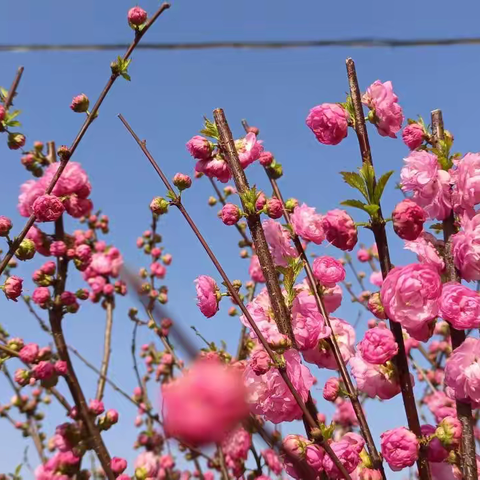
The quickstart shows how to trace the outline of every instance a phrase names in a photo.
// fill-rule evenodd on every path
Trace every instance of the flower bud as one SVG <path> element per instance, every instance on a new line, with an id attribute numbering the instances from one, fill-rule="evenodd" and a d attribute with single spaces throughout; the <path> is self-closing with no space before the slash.
<path id="1" fill-rule="evenodd" d="M 392 214 L 393 227 L 396 234 L 402 239 L 412 241 L 417 239 L 417 238 L 423 230 L 423 225 L 427 218 L 426 212 L 418 205 L 413 201 L 409 199 L 405 199 L 397 204 Z"/>
<path id="2" fill-rule="evenodd" d="M 17 150 L 21 148 L 25 145 L 26 141 L 26 137 L 22 134 L 20 133 L 10 132 L 8 135 L 8 148 L 12 150 Z"/>
<path id="3" fill-rule="evenodd" d="M 368 310 L 377 318 L 383 320 L 387 318 L 385 312 L 380 296 L 380 292 L 375 292 L 369 297 L 367 305 Z"/>
<path id="4" fill-rule="evenodd" d="M 29 239 L 24 239 L 19 246 L 15 253 L 16 258 L 22 261 L 25 261 L 33 258 L 35 254 L 35 245 L 33 241 Z"/>
<path id="5" fill-rule="evenodd" d="M 60 158 L 65 161 L 69 159 L 71 157 L 71 153 L 69 149 L 66 145 L 62 145 L 57 149 L 57 153 Z"/>
<path id="6" fill-rule="evenodd" d="M 3 122 L 5 118 L 6 114 L 6 110 L 4 106 L 2 105 L 0 105 L 0 122 Z"/>
<path id="7" fill-rule="evenodd" d="M 260 155 L 259 160 L 262 166 L 267 167 L 271 165 L 274 160 L 274 157 L 272 153 L 268 151 L 263 151 Z"/>
<path id="8" fill-rule="evenodd" d="M 127 467 L 127 462 L 125 459 L 117 457 L 113 457 L 110 462 L 110 466 L 114 474 L 118 475 L 122 473 Z"/>
<path id="9" fill-rule="evenodd" d="M 282 201 L 277 198 L 272 198 L 267 200 L 266 207 L 266 213 L 270 218 L 275 219 L 281 218 L 283 214 L 283 206 Z"/>
<path id="10" fill-rule="evenodd" d="M 173 179 L 173 184 L 177 187 L 179 191 L 182 191 L 187 189 L 191 187 L 192 183 L 192 182 L 191 178 L 187 175 L 180 173 L 176 173 Z"/>
<path id="11" fill-rule="evenodd" d="M 12 223 L 10 219 L 9 218 L 4 216 L 0 216 L 0 237 L 7 237 L 12 227 Z"/>
<path id="12" fill-rule="evenodd" d="M 462 427 L 460 421 L 456 418 L 451 416 L 447 416 L 441 421 L 436 430 L 435 433 L 437 437 L 441 442 L 443 446 L 453 448 L 459 445 L 462 434 Z"/>
<path id="13" fill-rule="evenodd" d="M 257 212 L 263 210 L 267 202 L 266 196 L 265 196 L 263 192 L 259 192 L 255 205 Z"/>
<path id="14" fill-rule="evenodd" d="M 424 133 L 425 133 L 423 128 L 420 124 L 416 123 L 411 123 L 405 127 L 402 133 L 402 138 L 405 144 L 410 150 L 414 150 L 421 146 L 423 142 L 424 138 Z"/>
<path id="15" fill-rule="evenodd" d="M 293 213 L 294 210 L 299 204 L 298 200 L 294 198 L 290 198 L 285 202 L 285 206 L 286 210 L 290 213 Z"/>
<path id="16" fill-rule="evenodd" d="M 169 204 L 167 200 L 166 200 L 162 197 L 156 197 L 151 201 L 150 206 L 150 208 L 153 213 L 159 215 L 166 214 L 168 210 Z"/>
<path id="17" fill-rule="evenodd" d="M 337 398 L 339 394 L 340 387 L 340 383 L 338 378 L 336 377 L 331 377 L 326 381 L 323 392 L 323 396 L 325 400 L 332 402 L 334 402 Z"/>
<path id="18" fill-rule="evenodd" d="M 77 113 L 84 113 L 88 111 L 89 105 L 89 98 L 83 93 L 79 95 L 74 97 L 72 101 L 70 106 L 71 110 Z"/>
<path id="19" fill-rule="evenodd" d="M 226 203 L 228 204 L 224 205 L 220 213 L 220 218 L 224 224 L 229 226 L 234 225 L 238 222 L 241 217 L 241 212 L 238 206 L 230 203 Z"/>
<path id="20" fill-rule="evenodd" d="M 217 199 L 215 197 L 211 196 L 210 196 L 208 200 L 208 205 L 211 206 L 215 206 L 217 202 Z"/>
<path id="21" fill-rule="evenodd" d="M 12 300 L 16 302 L 18 297 L 22 294 L 22 288 L 23 280 L 19 277 L 12 275 L 6 279 L 4 285 L 0 287 L 4 292 L 8 300 Z"/>
<path id="22" fill-rule="evenodd" d="M 147 12 L 141 8 L 137 6 L 132 8 L 128 11 L 127 18 L 128 22 L 131 27 L 135 29 L 140 26 L 144 24 L 147 20 Z"/>
<path id="23" fill-rule="evenodd" d="M 283 449 L 292 457 L 297 460 L 303 460 L 308 442 L 307 439 L 300 435 L 287 435 L 283 440 Z"/>

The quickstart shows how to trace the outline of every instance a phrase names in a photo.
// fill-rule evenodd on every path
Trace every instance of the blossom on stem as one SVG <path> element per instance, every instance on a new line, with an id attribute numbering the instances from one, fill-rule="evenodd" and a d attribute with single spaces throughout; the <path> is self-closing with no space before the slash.
<path id="1" fill-rule="evenodd" d="M 301 205 L 296 205 L 290 218 L 294 232 L 305 241 L 310 241 L 318 245 L 324 241 L 325 235 L 323 225 L 323 217 L 315 211 L 315 207 L 310 207 L 304 203 Z"/>
<path id="2" fill-rule="evenodd" d="M 139 6 L 135 6 L 128 11 L 127 18 L 129 25 L 133 27 L 138 27 L 144 24 L 147 20 L 147 12 Z"/>
<path id="3" fill-rule="evenodd" d="M 217 312 L 219 308 L 220 293 L 217 285 L 214 279 L 205 275 L 201 275 L 195 280 L 197 296 L 197 304 L 201 312 L 208 318 L 213 317 Z"/>
<path id="4" fill-rule="evenodd" d="M 437 269 L 441 273 L 445 268 L 445 263 L 442 256 L 439 253 L 439 248 L 441 251 L 444 247 L 444 241 L 439 240 L 430 233 L 424 232 L 416 239 L 412 241 L 406 241 L 404 248 L 417 254 L 418 261 L 423 264 L 431 265 Z"/>
<path id="5" fill-rule="evenodd" d="M 357 467 L 360 462 L 358 447 L 347 438 L 343 437 L 340 441 L 333 441 L 330 445 L 335 454 L 347 471 L 348 473 L 352 473 Z M 342 474 L 333 461 L 328 455 L 325 455 L 323 459 L 323 467 L 329 478 L 334 479 L 343 478 Z"/>
<path id="6" fill-rule="evenodd" d="M 393 334 L 388 328 L 375 327 L 366 331 L 363 340 L 358 345 L 358 349 L 361 355 L 367 362 L 380 365 L 392 359 L 398 352 L 398 345 L 395 341 Z"/>
<path id="7" fill-rule="evenodd" d="M 368 87 L 366 92 L 362 98 L 362 102 L 368 106 L 374 114 L 369 116 L 370 121 L 376 125 L 378 132 L 381 136 L 387 136 L 392 138 L 396 138 L 396 134 L 401 128 L 404 118 L 402 109 L 398 103 L 398 98 L 393 91 L 393 87 L 391 81 L 383 82 L 378 80 Z"/>
<path id="8" fill-rule="evenodd" d="M 186 145 L 187 149 L 194 158 L 198 160 L 206 160 L 210 159 L 213 151 L 213 144 L 205 138 L 198 135 L 193 137 L 188 141 Z"/>
<path id="9" fill-rule="evenodd" d="M 404 143 L 410 150 L 414 150 L 421 146 L 423 142 L 425 133 L 423 128 L 420 124 L 416 123 L 411 123 L 405 127 L 402 133 L 402 138 Z"/>
<path id="10" fill-rule="evenodd" d="M 261 283 L 265 283 L 265 278 L 257 255 L 252 255 L 249 268 L 249 274 L 251 278 L 254 282 Z"/>
<path id="11" fill-rule="evenodd" d="M 17 298 L 22 295 L 22 289 L 23 279 L 14 275 L 10 275 L 5 281 L 4 285 L 0 287 L 4 292 L 7 299 L 17 302 Z"/>
<path id="12" fill-rule="evenodd" d="M 263 147 L 261 143 L 257 138 L 257 134 L 250 132 L 243 138 L 235 141 L 235 146 L 237 150 L 239 161 L 243 169 L 246 169 L 247 167 L 258 159 L 263 151 Z"/>
<path id="13" fill-rule="evenodd" d="M 63 213 L 65 209 L 61 200 L 57 197 L 53 195 L 42 195 L 35 200 L 32 206 L 33 213 L 35 214 L 37 221 L 42 222 L 53 222 L 59 219 Z"/>
<path id="14" fill-rule="evenodd" d="M 420 445 L 418 440 L 414 433 L 404 427 L 399 427 L 385 432 L 381 434 L 381 451 L 390 468 L 394 471 L 399 471 L 414 464 L 418 457 Z"/>
<path id="15" fill-rule="evenodd" d="M 330 377 L 326 382 L 324 386 L 323 393 L 323 398 L 328 401 L 332 402 L 336 400 L 339 394 L 340 386 L 340 382 L 338 378 L 339 377 Z"/>
<path id="16" fill-rule="evenodd" d="M 323 218 L 323 222 L 322 224 L 328 241 L 338 248 L 345 251 L 352 251 L 357 242 L 357 229 L 353 220 L 345 210 L 335 209 L 326 213 L 326 214 Z"/>
<path id="17" fill-rule="evenodd" d="M 467 287 L 456 282 L 449 282 L 443 285 L 442 292 L 440 299 L 440 314 L 444 320 L 448 321 L 453 327 L 459 330 L 472 329 L 480 327 L 480 295 L 476 292 Z"/>
<path id="18" fill-rule="evenodd" d="M 241 212 L 238 206 L 234 204 L 228 203 L 224 205 L 220 213 L 220 217 L 223 223 L 228 226 L 234 225 L 240 220 L 241 216 Z"/>
<path id="19" fill-rule="evenodd" d="M 289 232 L 279 223 L 271 219 L 263 220 L 262 224 L 267 242 L 268 242 L 270 251 L 275 265 L 287 267 L 288 263 L 288 260 L 297 257 L 297 251 L 291 244 L 291 240 Z"/>
<path id="20" fill-rule="evenodd" d="M 316 257 L 313 263 L 313 274 L 323 287 L 334 287 L 338 283 L 342 282 L 345 278 L 346 274 L 344 267 L 337 259 L 327 256 Z"/>
<path id="21" fill-rule="evenodd" d="M 476 214 L 471 220 L 465 214 L 461 220 L 461 231 L 451 236 L 452 246 L 452 251 L 455 266 L 459 271 L 463 279 L 469 282 L 480 280 L 480 214 Z"/>
<path id="22" fill-rule="evenodd" d="M 10 219 L 8 217 L 4 216 L 0 216 L 0 237 L 7 237 L 12 227 L 12 223 Z"/>
<path id="23" fill-rule="evenodd" d="M 77 113 L 84 113 L 88 111 L 89 105 L 89 98 L 83 93 L 79 95 L 74 97 L 72 101 L 70 106 L 71 110 Z"/>
<path id="24" fill-rule="evenodd" d="M 405 240 L 414 240 L 419 236 L 423 229 L 423 225 L 427 218 L 426 213 L 423 209 L 413 201 L 409 199 L 405 199 L 397 204 L 392 214 L 393 227 L 396 234 L 401 238 Z"/>
<path id="25" fill-rule="evenodd" d="M 455 168 L 450 170 L 452 184 L 454 185 L 452 196 L 452 202 L 454 210 L 459 213 L 465 212 L 470 215 L 474 214 L 474 207 L 480 203 L 480 153 L 468 153 L 460 159 L 454 159 Z"/>
<path id="26" fill-rule="evenodd" d="M 311 129 L 320 143 L 327 145 L 337 145 L 347 136 L 348 132 L 349 113 L 340 104 L 325 103 L 320 105 L 313 107 L 308 114 L 306 121 L 307 126 Z"/>

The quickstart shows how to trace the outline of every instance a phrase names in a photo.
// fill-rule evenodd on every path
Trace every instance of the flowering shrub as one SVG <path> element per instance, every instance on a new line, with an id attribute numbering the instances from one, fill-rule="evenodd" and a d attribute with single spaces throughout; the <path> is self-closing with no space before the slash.
<path id="1" fill-rule="evenodd" d="M 166 192 L 150 201 L 151 225 L 135 243 L 143 251 L 145 264 L 135 276 L 126 268 L 122 253 L 109 238 L 109 217 L 94 209 L 92 184 L 81 163 L 71 160 L 86 129 L 90 128 L 106 95 L 92 106 L 86 94 L 75 95 L 69 109 L 85 116 L 84 131 L 70 147 L 35 142 L 29 151 L 26 135 L 12 130 L 21 126 L 11 105 L 15 91 L 0 91 L 0 121 L 8 149 L 22 149 L 21 163 L 33 177 L 21 184 L 17 210 L 28 220 L 23 230 L 0 211 L 0 275 L 4 301 L 23 302 L 52 342 L 15 337 L 0 328 L 0 365 L 15 396 L 0 406 L 0 417 L 31 439 L 39 458 L 34 473 L 36 480 L 88 479 L 90 474 L 111 480 L 247 478 L 265 480 L 286 475 L 299 479 L 387 479 L 391 472 L 416 467 L 419 479 L 478 479 L 475 423 L 480 405 L 480 340 L 472 333 L 480 327 L 480 296 L 467 282 L 480 281 L 480 216 L 475 209 L 480 202 L 480 153 L 452 154 L 453 137 L 444 127 L 440 111 L 433 111 L 431 128 L 421 119 L 404 121 L 404 113 L 390 81 L 375 81 L 361 93 L 352 59 L 346 60 L 350 91 L 344 102 L 314 105 L 305 121 L 320 144 L 333 146 L 356 137 L 363 153 L 358 170 L 340 173 L 357 198 L 340 201 L 341 208 L 324 211 L 293 198 L 284 201 L 279 185 L 284 169 L 259 137 L 259 129 L 243 122 L 244 132 L 234 139 L 222 109 L 213 111 L 213 122 L 205 118 L 203 130 L 185 143 L 195 162 L 193 176 L 177 171 L 171 182 L 122 115 L 121 121 L 158 172 Z M 181 329 L 181 322 L 164 316 L 163 306 L 169 302 L 166 278 L 173 258 L 165 250 L 157 227 L 161 218 L 165 224 L 178 209 L 216 268 L 208 275 L 199 272 L 193 283 L 202 320 L 213 323 L 219 314 L 237 318 L 241 332 L 236 352 L 205 339 L 206 347 L 197 352 Z M 246 260 L 247 281 L 231 280 L 182 202 L 206 176 L 214 188 L 209 206 L 222 205 L 217 217 L 240 235 L 240 257 Z M 127 311 L 134 328 L 132 351 L 137 386 L 128 394 L 109 378 L 114 318 L 121 316 L 116 299 L 129 293 L 139 297 L 142 308 Z M 399 172 L 401 190 L 406 195 L 385 218 L 380 204 L 393 170 L 378 176 L 373 165 L 365 121 L 374 124 L 373 134 L 394 139 L 400 134 L 408 150 Z M 99 370 L 77 351 L 63 327 L 75 315 L 82 315 L 86 301 L 105 312 L 104 352 Z M 137 409 L 136 459 L 132 463 L 108 450 L 103 434 L 123 419 L 104 394 L 107 384 Z M 127 55 L 112 62 L 107 91 L 119 77 L 129 80 L 130 53 L 167 6 L 163 5 L 152 17 L 138 5 L 128 10 L 127 21 L 135 35 Z M 405 416 L 399 411 L 393 428 L 374 433 L 365 415 L 364 403 L 388 401 L 402 398 Z M 418 259 L 412 264 L 392 266 L 389 250 L 391 235 L 397 235 Z M 374 316 L 357 333 L 355 321 L 332 314 L 348 301 Z M 70 355 L 75 355 L 98 376 L 95 396 L 79 381 Z M 249 186 L 247 175 L 250 168 L 264 169 L 274 195 Z M 54 400 L 66 410 L 65 421 L 54 427 L 44 420 L 45 406 Z M 42 261 L 26 278 L 16 271 L 19 262 Z M 136 352 L 136 333 L 142 327 L 152 338 Z M 91 473 L 86 456 L 91 453 L 102 469 Z M 357 242 L 363 233 L 374 235 L 370 248 Z M 322 411 L 328 404 L 334 411 L 330 421 Z M 83 285 L 73 290 L 72 277 Z M 201 321 L 194 326 L 201 337 Z M 323 382 L 322 369 L 330 371 Z M 9 477 L 20 478 L 20 469 Z"/>

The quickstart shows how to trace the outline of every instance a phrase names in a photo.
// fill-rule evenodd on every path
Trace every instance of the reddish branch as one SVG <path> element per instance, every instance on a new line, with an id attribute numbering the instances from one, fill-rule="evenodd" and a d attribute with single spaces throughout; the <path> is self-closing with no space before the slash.
<path id="1" fill-rule="evenodd" d="M 384 479 L 386 478 L 381 457 L 378 452 L 361 404 L 359 400 L 358 393 L 353 383 L 340 350 L 336 337 L 332 334 L 329 338 L 329 343 L 336 361 L 340 373 L 360 426 L 361 431 L 366 443 L 376 469 L 380 470 Z M 291 228 L 291 235 L 298 254 L 303 261 L 304 267 L 311 289 L 316 301 L 317 308 L 324 318 L 329 328 L 333 333 L 329 315 L 325 307 L 324 301 L 321 292 L 321 286 L 317 281 L 314 276 L 312 268 L 305 251 L 299 238 L 294 232 L 289 213 L 285 206 L 285 202 L 277 182 L 265 166 L 265 171 L 269 179 L 273 190 L 274 196 L 282 202 L 284 219 Z M 248 126 L 245 119 L 242 123 L 247 132 Z"/>
<path id="2" fill-rule="evenodd" d="M 101 367 L 100 373 L 97 386 L 96 400 L 102 400 L 106 383 L 109 364 L 111 353 L 111 341 L 113 322 L 113 313 L 114 307 L 113 300 L 106 300 L 105 305 L 106 315 L 106 319 L 104 339 L 104 352 Z"/>
<path id="3" fill-rule="evenodd" d="M 422 438 L 419 419 L 412 386 L 401 325 L 396 322 L 390 321 L 390 328 L 394 336 L 399 348 L 398 354 L 393 359 L 397 370 L 402 393 L 404 406 L 410 430 L 419 438 Z M 362 159 L 362 163 L 368 163 L 373 167 L 372 157 L 361 98 L 354 62 L 350 57 L 346 62 L 351 98 L 353 103 L 355 119 L 354 128 L 357 135 Z M 379 259 L 383 278 L 385 279 L 392 267 L 390 259 L 384 219 L 380 208 L 376 219 L 371 226 L 377 246 Z M 430 479 L 430 470 L 425 447 L 421 446 L 417 464 L 420 480 Z"/>
<path id="4" fill-rule="evenodd" d="M 68 151 L 68 155 L 64 156 L 59 166 L 45 192 L 47 194 L 51 194 L 55 186 L 88 129 L 97 115 L 99 109 L 116 80 L 120 75 L 120 73 L 112 73 L 107 83 L 94 106 L 90 112 Z M 22 230 L 12 243 L 8 251 L 0 263 L 0 274 L 2 273 L 32 226 L 37 218 L 32 213 Z M 153 16 L 147 22 L 141 32 L 137 31 L 134 39 L 122 59 L 127 61 L 142 38 L 161 14 L 171 6 L 167 3 L 163 3 Z"/>
<path id="5" fill-rule="evenodd" d="M 462 454 L 460 458 L 463 474 L 465 480 L 477 480 L 477 471 L 475 447 L 474 424 L 471 405 L 457 400 L 456 402 L 457 416 L 462 425 Z M 457 282 L 461 283 L 461 277 L 455 267 L 451 249 L 451 235 L 457 232 L 454 221 L 454 215 L 452 211 L 447 219 L 443 220 L 443 228 L 445 247 L 446 272 L 449 281 Z M 444 140 L 444 126 L 441 110 L 435 110 L 431 112 L 432 134 L 434 145 L 438 150 L 440 147 L 440 142 Z M 466 339 L 466 335 L 464 330 L 457 330 L 450 325 L 450 330 L 452 346 L 453 350 L 459 347 Z"/>
<path id="6" fill-rule="evenodd" d="M 229 278 L 205 239 L 183 205 L 179 196 L 176 194 L 167 178 L 147 148 L 145 142 L 142 142 L 122 115 L 118 116 L 126 128 L 135 140 L 161 179 L 168 191 L 169 195 L 172 199 L 171 204 L 177 207 L 187 222 L 219 273 L 232 298 L 239 307 L 267 353 L 277 367 L 278 371 L 291 393 L 302 412 L 309 436 L 313 438 L 315 442 L 322 446 L 346 480 L 352 480 L 345 468 L 321 434 L 318 424 L 288 376 L 285 366 L 281 364 L 243 303 L 238 293 L 232 284 Z M 254 242 L 256 238 L 252 235 Z"/>
<path id="7" fill-rule="evenodd" d="M 5 100 L 4 105 L 5 109 L 8 110 L 12 104 L 20 81 L 24 70 L 24 66 L 22 66 L 18 68 L 17 73 L 8 92 L 7 96 Z"/>

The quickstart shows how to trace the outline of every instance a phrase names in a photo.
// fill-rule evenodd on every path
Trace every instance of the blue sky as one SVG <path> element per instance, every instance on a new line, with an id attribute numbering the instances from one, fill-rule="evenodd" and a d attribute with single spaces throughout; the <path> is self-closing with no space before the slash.
<path id="1" fill-rule="evenodd" d="M 145 263 L 135 244 L 136 237 L 149 226 L 148 204 L 153 196 L 165 194 L 163 187 L 115 115 L 122 112 L 171 178 L 178 171 L 193 173 L 194 163 L 185 149 L 185 142 L 200 130 L 203 115 L 211 116 L 213 108 L 223 107 L 235 134 L 240 137 L 242 117 L 260 128 L 265 147 L 273 152 L 283 165 L 286 174 L 279 184 L 286 197 L 294 196 L 323 212 L 352 197 L 337 172 L 356 169 L 359 163 L 358 146 L 352 133 L 339 147 L 320 146 L 304 123 L 309 109 L 318 103 L 343 101 L 348 88 L 344 60 L 351 55 L 355 59 L 362 89 L 377 79 L 391 80 L 407 117 L 428 116 L 431 109 L 442 108 L 447 128 L 455 134 L 457 151 L 476 151 L 480 100 L 476 92 L 479 71 L 476 47 L 406 49 L 316 48 L 292 50 L 143 51 L 135 52 L 130 70 L 133 82 L 118 81 L 101 109 L 100 115 L 74 155 L 91 176 L 94 204 L 111 217 L 111 236 L 129 264 L 136 269 Z M 478 32 L 479 2 L 438 0 L 433 8 L 431 2 L 336 2 L 268 0 L 236 2 L 217 0 L 175 2 L 148 34 L 147 42 L 237 40 L 323 39 L 373 36 L 403 38 L 475 36 Z M 1 53 L 1 85 L 8 87 L 19 64 L 26 67 L 16 102 L 30 144 L 36 140 L 70 144 L 84 119 L 67 108 L 73 96 L 84 91 L 94 101 L 109 77 L 109 64 L 117 52 Z M 126 23 L 126 11 L 133 5 L 126 0 L 106 1 L 84 0 L 80 6 L 58 0 L 46 2 L 19 0 L 3 4 L 0 20 L 0 43 L 105 43 L 128 42 L 133 35 Z M 226 315 L 226 307 L 212 320 L 205 320 L 196 308 L 193 280 L 201 273 L 218 277 L 180 215 L 173 210 L 160 224 L 165 246 L 175 259 L 167 275 L 171 312 L 187 326 L 194 324 L 209 339 L 236 345 L 239 323 Z M 222 225 L 206 202 L 212 191 L 208 181 L 199 181 L 185 196 L 185 204 L 230 275 L 245 280 L 247 263 L 238 257 L 237 232 Z M 98 306 L 84 305 L 78 314 L 65 319 L 66 336 L 97 365 L 100 361 L 104 318 Z M 117 302 L 111 377 L 129 392 L 135 387 L 129 351 L 132 324 L 125 315 L 134 299 Z M 1 214 L 13 217 L 15 233 L 24 225 L 15 208 L 20 184 L 30 178 L 19 162 L 20 155 L 7 149 L 5 137 L 0 144 L 0 160 L 2 165 Z M 107 388 L 106 406 L 120 410 L 122 422 L 104 436 L 113 454 L 132 459 L 134 409 Z M 371 140 L 376 171 L 398 170 L 407 151 L 400 140 L 380 138 L 371 128 Z M 1 297 L 2 323 L 12 334 L 30 340 L 42 338 L 28 312 Z M 0 471 L 11 471 L 23 457 L 22 437 L 2 422 L 0 441 Z M 381 405 L 371 402 L 368 407 L 376 436 L 385 428 L 404 424 L 403 410 L 399 398 Z M 401 243 L 391 235 L 393 263 L 412 262 L 412 257 L 403 252 Z M 400 198 L 392 180 L 384 199 L 384 212 L 389 212 Z M 262 188 L 267 186 L 262 169 L 257 164 L 247 170 L 250 181 Z M 86 386 L 86 397 L 94 396 L 94 376 L 79 364 L 78 371 Z M 353 321 L 356 311 L 346 300 L 338 316 Z M 53 417 L 45 423 L 49 434 L 62 417 L 52 407 Z M 20 274 L 29 277 L 39 259 L 18 269 Z M 0 402 L 11 397 L 7 387 L 0 381 Z M 143 0 L 141 6 L 153 13 L 159 2 Z M 330 414 L 332 409 L 321 400 L 320 409 Z M 364 243 L 372 243 L 368 231 L 361 236 Z M 36 464 L 35 452 L 30 448 L 31 464 Z M 321 248 L 316 251 L 337 254 L 331 249 Z M 79 275 L 73 274 L 75 286 L 80 284 Z"/>

